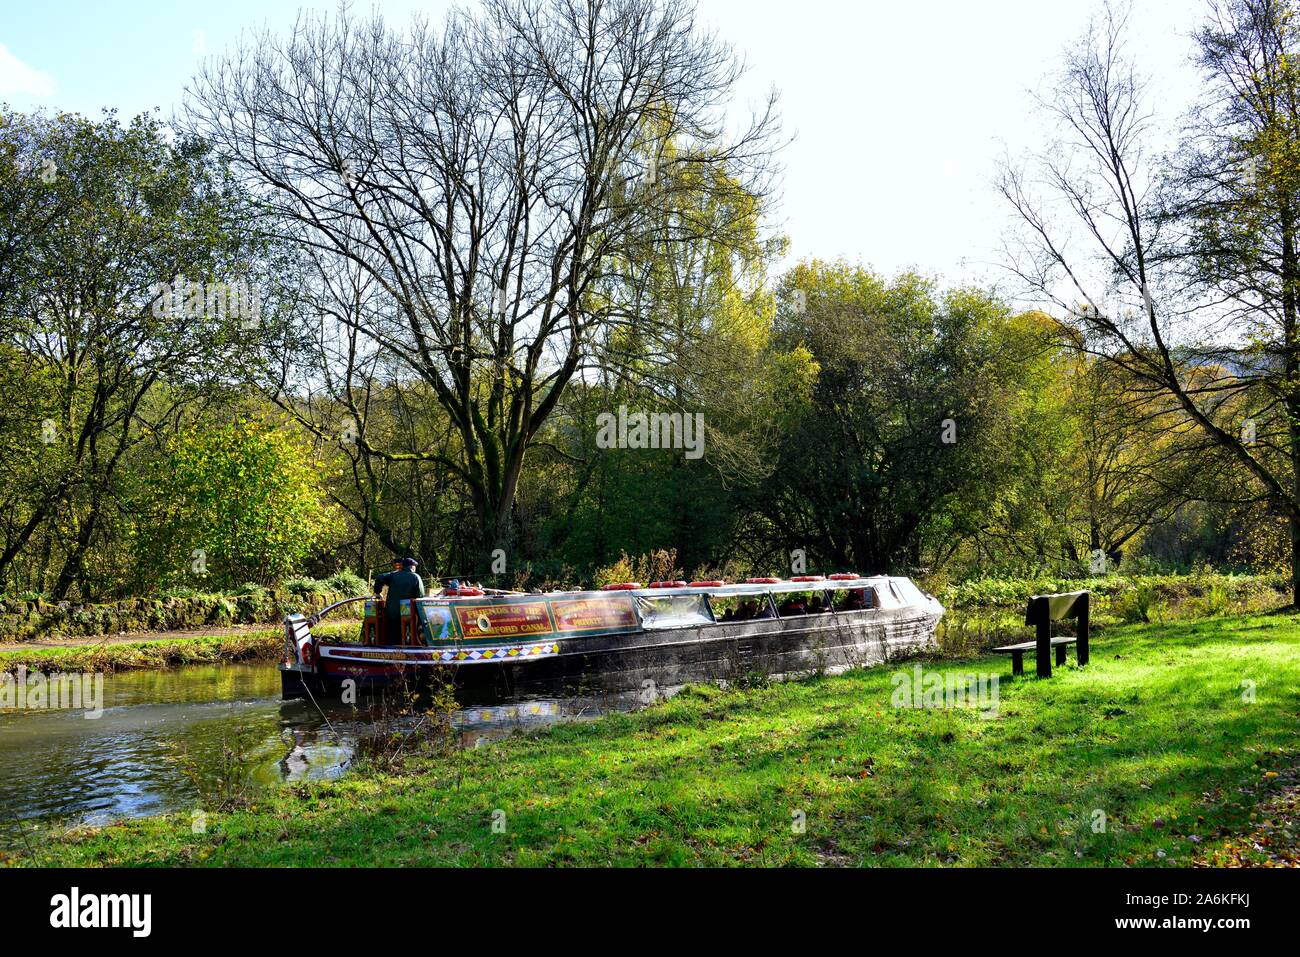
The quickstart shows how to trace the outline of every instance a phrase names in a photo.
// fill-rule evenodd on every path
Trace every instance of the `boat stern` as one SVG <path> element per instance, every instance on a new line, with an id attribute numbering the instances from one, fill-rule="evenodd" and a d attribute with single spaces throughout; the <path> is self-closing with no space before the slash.
<path id="1" fill-rule="evenodd" d="M 286 615 L 284 624 L 285 634 L 282 658 L 279 665 L 282 687 L 282 700 L 291 700 L 307 697 L 310 693 L 309 684 L 316 682 L 314 643 L 308 620 L 301 614 Z"/>

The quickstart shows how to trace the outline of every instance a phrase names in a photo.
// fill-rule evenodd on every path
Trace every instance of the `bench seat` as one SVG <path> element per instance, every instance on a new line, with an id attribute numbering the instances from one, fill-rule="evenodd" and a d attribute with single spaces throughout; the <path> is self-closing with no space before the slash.
<path id="1" fill-rule="evenodd" d="M 993 648 L 993 653 L 1008 654 L 1012 656 L 1013 675 L 1023 674 L 1023 657 L 1026 652 L 1036 652 L 1036 641 L 1028 641 L 1021 643 Z M 1066 646 L 1077 642 L 1076 637 L 1052 637 L 1050 641 L 1051 646 L 1056 649 L 1055 662 L 1058 666 L 1064 665 L 1066 661 Z"/>

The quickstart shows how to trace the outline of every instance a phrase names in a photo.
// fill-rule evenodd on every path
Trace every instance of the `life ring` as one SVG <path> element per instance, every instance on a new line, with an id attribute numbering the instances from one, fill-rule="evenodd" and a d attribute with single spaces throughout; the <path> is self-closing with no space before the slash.
<path id="1" fill-rule="evenodd" d="M 723 587 L 727 582 L 720 580 L 702 580 L 690 582 L 690 587 Z"/>
<path id="2" fill-rule="evenodd" d="M 464 587 L 454 590 L 445 590 L 444 595 L 451 597 L 466 597 L 481 596 L 485 594 L 483 588 L 469 587 Z"/>
<path id="3" fill-rule="evenodd" d="M 774 584 L 783 582 L 781 578 L 773 577 L 756 577 L 752 578 L 747 578 L 745 582 L 747 584 Z"/>
<path id="4" fill-rule="evenodd" d="M 804 575 L 800 576 L 795 576 L 790 579 L 791 582 L 812 582 L 825 580 L 825 576 L 819 575 Z"/>
<path id="5" fill-rule="evenodd" d="M 835 581 L 850 580 L 855 580 L 861 577 L 856 573 L 837 573 L 829 576 L 829 580 Z"/>
<path id="6" fill-rule="evenodd" d="M 670 581 L 666 580 L 665 581 L 653 582 L 647 587 L 654 589 L 665 588 L 678 588 L 687 587 L 687 582 L 680 580 L 674 580 Z"/>
<path id="7" fill-rule="evenodd" d="M 621 583 L 613 583 L 604 585 L 601 590 L 609 591 L 618 590 L 633 590 L 643 588 L 642 584 L 638 582 L 625 582 Z"/>

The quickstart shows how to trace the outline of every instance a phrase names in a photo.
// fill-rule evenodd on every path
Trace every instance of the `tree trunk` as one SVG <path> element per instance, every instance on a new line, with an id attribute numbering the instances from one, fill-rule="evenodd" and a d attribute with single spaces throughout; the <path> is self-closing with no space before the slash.
<path id="1" fill-rule="evenodd" d="M 1281 205 L 1281 280 L 1285 374 L 1284 406 L 1287 413 L 1288 450 L 1291 468 L 1291 501 L 1287 504 L 1291 536 L 1292 605 L 1300 607 L 1300 383 L 1296 380 L 1300 370 L 1300 337 L 1297 330 L 1297 272 L 1296 228 L 1290 204 L 1284 201 Z"/>
<path id="2" fill-rule="evenodd" d="M 84 579 L 83 562 L 97 527 L 101 506 L 101 501 L 98 493 L 93 500 L 91 510 L 79 529 L 73 548 L 65 561 L 52 593 L 52 600 L 59 601 L 65 599 L 74 581 Z M 87 600 L 92 596 L 81 594 L 81 600 Z"/>
<path id="3" fill-rule="evenodd" d="M 1291 559 L 1292 605 L 1300 608 L 1300 515 L 1292 514 L 1289 522 L 1291 537 Z"/>
<path id="4" fill-rule="evenodd" d="M 4 583 L 10 567 L 37 529 L 57 504 L 64 493 L 68 490 L 70 484 L 65 478 L 59 482 L 55 489 L 35 507 L 28 521 L 17 533 L 8 546 L 0 556 L 0 583 Z"/>

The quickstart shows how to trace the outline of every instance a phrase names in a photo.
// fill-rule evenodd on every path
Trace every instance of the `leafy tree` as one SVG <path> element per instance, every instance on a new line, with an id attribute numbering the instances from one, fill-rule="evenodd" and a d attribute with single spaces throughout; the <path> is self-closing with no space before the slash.
<path id="1" fill-rule="evenodd" d="M 1089 356 L 1046 314 L 1032 313 L 1016 318 L 1026 342 L 1042 342 L 1042 350 L 1024 365 L 1020 386 L 1010 400 L 1018 407 L 1012 414 L 1020 424 L 1011 438 L 1018 462 L 1010 479 L 1002 517 L 975 537 L 982 542 L 989 532 L 1003 550 L 987 549 L 983 569 L 1013 556 L 1022 559 L 1017 568 L 1050 566 L 1063 562 L 1062 573 L 1114 570 L 1150 529 L 1164 522 L 1192 498 L 1212 493 L 1198 473 L 1204 461 L 1190 428 L 1167 397 L 1160 401 L 1120 369 Z"/>
<path id="2" fill-rule="evenodd" d="M 108 529 L 120 521 L 122 469 L 141 445 L 168 431 L 221 390 L 258 337 L 243 313 L 216 308 L 209 315 L 206 291 L 221 283 L 257 281 L 249 272 L 258 239 L 246 221 L 247 208 L 201 142 L 173 136 L 158 120 L 142 115 L 123 127 L 111 113 L 98 123 L 82 117 L 6 114 L 0 126 L 0 176 L 19 197 L 5 200 L 20 211 L 18 222 L 0 224 L 0 243 L 11 255 L 0 271 L 0 355 L 29 379 L 11 409 L 26 420 L 13 426 L 28 436 L 16 462 L 34 463 L 30 438 L 40 437 L 40 478 L 19 488 L 4 504 L 6 540 L 0 555 L 0 582 L 17 583 L 23 555 L 42 586 L 49 567 L 54 598 L 78 586 L 85 598 L 93 589 L 85 561 Z M 170 308 L 175 298 L 162 291 L 181 276 L 187 276 L 185 309 Z"/>
<path id="3" fill-rule="evenodd" d="M 784 241 L 762 237 L 760 200 L 723 171 L 682 162 L 668 139 L 656 175 L 675 179 L 662 208 L 646 216 L 643 230 L 627 246 L 628 263 L 617 274 L 634 277 L 634 307 L 627 320 L 605 330 L 589 381 L 573 384 L 538 445 L 547 461 L 540 481 L 525 477 L 519 507 L 543 526 L 530 537 L 520 529 L 529 555 L 559 554 L 564 562 L 585 571 L 612 561 L 624 550 L 634 554 L 673 549 L 687 568 L 720 565 L 739 551 L 762 552 L 770 543 L 752 535 L 738 490 L 769 471 L 784 412 L 808 388 L 814 373 L 807 350 L 782 351 L 773 340 L 775 300 L 767 280 L 767 266 L 783 249 Z M 597 445 L 597 419 L 622 407 L 634 413 L 692 416 L 702 426 L 700 458 L 688 457 L 682 449 L 603 449 Z M 693 236 L 683 237 L 674 225 L 683 220 L 694 222 Z"/>
<path id="4" fill-rule="evenodd" d="M 951 531 L 998 506 L 1009 470 L 1008 437 L 1015 434 L 1012 396 L 1024 358 L 1034 345 L 1021 339 L 1006 307 L 982 291 L 962 288 L 939 294 L 932 283 L 911 273 L 886 281 L 859 267 L 813 262 L 796 267 L 785 279 L 787 307 L 779 315 L 778 338 L 807 346 L 820 371 L 802 417 L 783 436 L 777 467 L 760 489 L 755 506 L 779 529 L 787 549 L 804 548 L 810 563 L 869 572 L 914 568 L 933 556 L 944 558 Z"/>
<path id="5" fill-rule="evenodd" d="M 151 485 L 143 510 L 149 519 L 138 530 L 135 546 L 136 560 L 151 581 L 202 583 L 229 588 L 247 582 L 270 584 L 302 569 L 303 562 L 332 540 L 338 528 L 339 512 L 328 502 L 319 465 L 301 439 L 289 431 L 263 422 L 241 419 L 223 427 L 188 428 L 170 440 L 163 470 Z"/>

